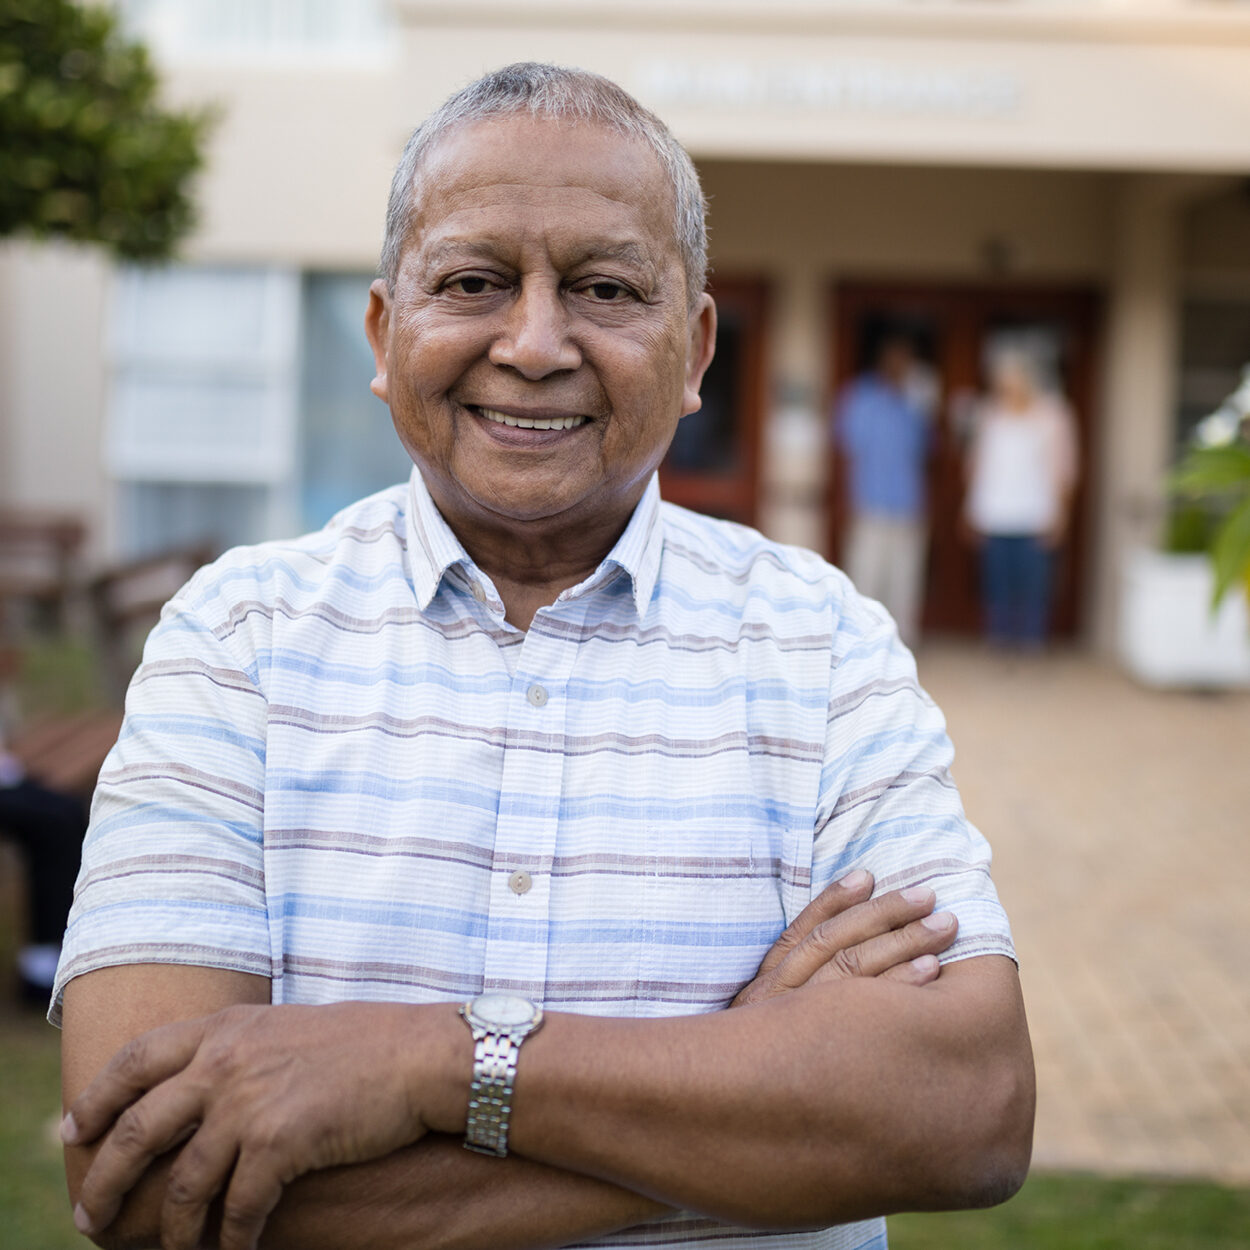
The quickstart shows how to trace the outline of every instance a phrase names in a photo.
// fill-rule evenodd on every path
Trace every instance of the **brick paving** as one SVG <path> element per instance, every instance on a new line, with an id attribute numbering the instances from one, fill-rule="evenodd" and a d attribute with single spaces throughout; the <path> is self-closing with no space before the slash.
<path id="1" fill-rule="evenodd" d="M 1250 697 L 1250 693 L 1164 693 L 1145 690 L 1107 664 L 1074 654 L 1016 660 L 955 644 L 933 644 L 920 652 L 920 677 L 946 713 L 957 750 L 955 772 L 969 814 L 994 844 L 996 882 L 1013 924 L 1036 1059 L 1039 1093 L 1034 1162 L 1041 1168 L 1204 1177 L 1250 1185 Z"/>

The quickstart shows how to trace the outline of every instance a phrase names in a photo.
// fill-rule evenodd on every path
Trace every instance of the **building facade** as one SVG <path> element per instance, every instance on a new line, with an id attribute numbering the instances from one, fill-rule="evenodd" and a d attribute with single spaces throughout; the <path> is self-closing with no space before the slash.
<path id="1" fill-rule="evenodd" d="M 1213 0 L 878 0 L 378 0 L 374 3 L 137 1 L 122 9 L 152 46 L 173 103 L 215 101 L 222 110 L 201 188 L 201 225 L 177 267 L 114 272 L 93 253 L 8 243 L 0 253 L 0 349 L 5 425 L 0 434 L 0 499 L 80 509 L 92 519 L 99 561 L 205 535 L 229 543 L 319 525 L 339 504 L 404 474 L 406 458 L 367 386 L 372 369 L 361 326 L 392 168 L 411 126 L 450 92 L 487 68 L 526 58 L 580 65 L 609 74 L 665 118 L 696 158 L 711 205 L 712 282 L 724 326 L 702 413 L 683 424 L 664 472 L 669 497 L 756 524 L 773 536 L 839 554 L 845 506 L 828 427 L 831 401 L 891 328 L 907 329 L 938 390 L 926 629 L 963 632 L 976 628 L 974 561 L 957 528 L 965 416 L 996 346 L 1029 344 L 1078 415 L 1084 468 L 1058 614 L 1064 631 L 1102 646 L 1115 635 L 1120 570 L 1133 546 L 1153 540 L 1161 519 L 1164 475 L 1187 428 L 1232 389 L 1250 352 L 1250 3 Z"/>

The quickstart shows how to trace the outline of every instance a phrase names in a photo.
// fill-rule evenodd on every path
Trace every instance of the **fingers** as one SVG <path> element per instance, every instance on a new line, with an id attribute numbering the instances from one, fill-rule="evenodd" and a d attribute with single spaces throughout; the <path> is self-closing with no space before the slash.
<path id="1" fill-rule="evenodd" d="M 930 888 L 917 886 L 884 894 L 816 926 L 805 940 L 792 950 L 777 967 L 775 974 L 779 991 L 803 986 L 817 973 L 829 967 L 832 973 L 847 976 L 877 976 L 895 963 L 946 948 L 949 939 L 935 946 L 932 939 L 944 935 L 945 927 L 936 930 L 911 924 L 932 912 L 936 896 Z"/>
<path id="2" fill-rule="evenodd" d="M 136 1101 L 122 1112 L 95 1157 L 83 1181 L 74 1217 L 79 1230 L 88 1234 L 106 1227 L 114 1220 L 126 1195 L 139 1181 L 156 1157 L 173 1148 L 190 1133 L 203 1113 L 203 1098 L 198 1090 L 186 1085 L 171 1088 L 167 1086 Z"/>
<path id="3" fill-rule="evenodd" d="M 184 1068 L 195 1054 L 203 1035 L 205 1022 L 201 1019 L 165 1026 L 136 1038 L 123 1047 L 73 1103 L 61 1124 L 61 1139 L 65 1145 L 87 1145 L 105 1132 L 121 1112 L 144 1094 Z"/>
<path id="4" fill-rule="evenodd" d="M 873 874 L 858 868 L 829 886 L 807 905 L 779 937 L 761 963 L 757 978 L 773 971 L 818 925 L 867 900 L 871 895 L 873 884 Z"/>
<path id="5" fill-rule="evenodd" d="M 818 980 L 889 975 L 892 980 L 914 985 L 929 984 L 940 970 L 935 957 L 954 941 L 958 924 L 950 913 L 932 914 L 936 894 L 926 887 L 912 887 L 871 898 L 872 876 L 860 870 L 828 888 L 802 912 L 768 952 L 755 979 L 739 993 L 731 1006 L 752 1004 Z"/>
<path id="6" fill-rule="evenodd" d="M 253 1154 L 245 1151 L 240 1154 L 238 1163 L 226 1194 L 218 1246 L 220 1250 L 255 1250 L 267 1218 L 279 1202 L 283 1191 L 282 1180 L 272 1167 L 261 1163 Z M 185 1250 L 193 1250 L 199 1242 L 187 1242 Z M 183 1250 L 182 1242 L 169 1250 Z"/>
<path id="7" fill-rule="evenodd" d="M 936 955 L 929 954 L 920 956 L 905 963 L 894 966 L 882 974 L 882 978 L 916 986 L 926 985 L 937 979 L 940 973 L 941 965 Z"/>
<path id="8" fill-rule="evenodd" d="M 214 1132 L 206 1125 L 192 1136 L 171 1167 L 162 1204 L 160 1225 L 162 1250 L 196 1250 L 200 1245 L 211 1202 L 225 1186 L 240 1154 L 233 1137 Z M 223 1234 L 218 1244 L 224 1250 L 227 1244 Z"/>
<path id="9" fill-rule="evenodd" d="M 957 921 L 951 913 L 943 912 L 924 916 L 919 919 L 838 950 L 830 959 L 810 972 L 803 983 L 808 984 L 851 976 L 876 977 L 893 972 L 896 980 L 917 984 L 917 977 L 926 977 L 930 968 L 937 963 L 936 956 L 953 942 L 957 931 Z M 933 906 L 932 895 L 929 891 L 928 908 Z M 891 897 L 886 895 L 881 901 L 885 904 Z M 913 966 L 917 960 L 925 960 L 917 967 Z"/>

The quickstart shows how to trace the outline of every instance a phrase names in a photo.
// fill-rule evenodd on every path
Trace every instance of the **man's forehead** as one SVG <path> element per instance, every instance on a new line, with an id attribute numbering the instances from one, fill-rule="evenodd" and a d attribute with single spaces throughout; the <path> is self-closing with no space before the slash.
<path id="1" fill-rule="evenodd" d="M 434 139 L 424 154 L 421 164 L 434 169 L 446 160 L 449 149 L 456 149 L 455 159 L 495 157 L 506 160 L 522 157 L 527 149 L 545 148 L 554 143 L 564 153 L 570 153 L 570 141 L 576 149 L 591 144 L 602 154 L 636 153 L 643 161 L 654 162 L 655 171 L 660 172 L 660 165 L 654 149 L 638 135 L 628 133 L 605 121 L 516 112 L 463 121 L 451 125 Z M 532 173 L 542 173 L 541 168 L 531 168 Z"/>
<path id="2" fill-rule="evenodd" d="M 602 258 L 651 265 L 677 250 L 674 192 L 654 151 L 643 141 L 602 124 L 512 115 L 459 125 L 437 140 L 422 160 L 413 182 L 412 229 L 405 251 L 418 250 L 424 263 L 473 252 L 514 250 L 524 242 L 524 230 L 539 231 L 565 253 L 585 252 Z"/>
<path id="3" fill-rule="evenodd" d="M 542 197 L 547 189 L 566 189 L 572 195 L 590 193 L 636 210 L 647 202 L 668 213 L 675 205 L 675 189 L 654 149 L 644 140 L 603 123 L 519 114 L 461 123 L 437 138 L 424 155 L 416 170 L 410 193 L 415 197 L 414 209 L 418 213 L 435 201 L 473 197 L 478 187 L 519 200 Z"/>

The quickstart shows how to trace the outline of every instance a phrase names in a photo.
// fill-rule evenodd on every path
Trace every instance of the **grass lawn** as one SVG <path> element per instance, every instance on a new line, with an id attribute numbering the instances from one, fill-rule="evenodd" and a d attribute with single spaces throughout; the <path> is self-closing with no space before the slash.
<path id="1" fill-rule="evenodd" d="M 990 1211 L 892 1217 L 889 1222 L 891 1250 L 1246 1250 L 1250 1245 L 1250 1192 L 1206 1184 L 1120 1180 L 1068 1175 L 1034 1175 L 1012 1201 Z M 0 1006 L 0 1227 L 0 1250 L 86 1250 L 90 1244 L 76 1234 L 70 1219 L 55 1128 L 59 1115 L 58 1035 L 37 1013 Z"/>
<path id="2" fill-rule="evenodd" d="M 1113 1179 L 1083 1175 L 1034 1174 L 1013 1200 L 987 1211 L 945 1213 L 941 1215 L 911 1214 L 889 1218 L 890 1250 L 1184 1250 L 1246 1250 L 1250 1245 L 1250 1190 L 1232 1189 L 1212 1184 Z"/>
<path id="3" fill-rule="evenodd" d="M 0 1250 L 90 1250 L 90 1244 L 73 1228 L 66 1193 L 60 1145 L 55 1135 L 59 1117 L 59 1034 L 42 1020 L 37 1010 L 18 1011 L 8 1006 L 0 1008 L 0 1135 Z"/>

